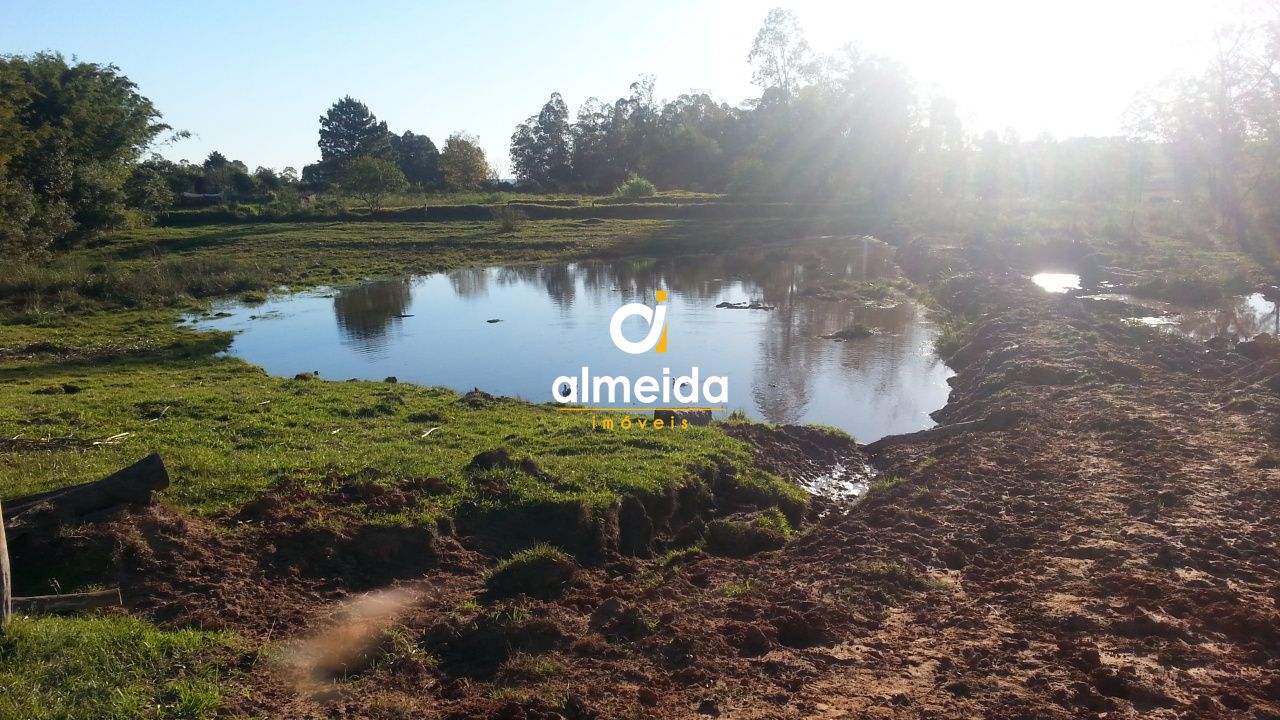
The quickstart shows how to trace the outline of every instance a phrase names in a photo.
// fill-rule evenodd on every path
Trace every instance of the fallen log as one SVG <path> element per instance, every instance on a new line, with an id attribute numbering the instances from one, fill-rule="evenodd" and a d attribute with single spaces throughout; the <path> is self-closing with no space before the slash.
<path id="1" fill-rule="evenodd" d="M 152 453 L 136 463 L 100 480 L 51 491 L 9 501 L 4 505 L 2 514 L 4 522 L 12 526 L 37 512 L 51 512 L 56 519 L 72 520 L 120 505 L 143 505 L 151 503 L 153 492 L 169 487 L 170 479 L 166 468 L 159 454 Z"/>
<path id="2" fill-rule="evenodd" d="M 14 612 L 25 614 L 48 614 L 118 606 L 122 605 L 122 598 L 118 588 L 101 591 L 55 595 L 20 597 L 11 598 Z"/>

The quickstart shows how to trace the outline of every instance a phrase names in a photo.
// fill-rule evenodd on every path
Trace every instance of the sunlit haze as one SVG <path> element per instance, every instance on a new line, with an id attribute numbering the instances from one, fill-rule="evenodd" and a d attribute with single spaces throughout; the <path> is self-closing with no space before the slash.
<path id="1" fill-rule="evenodd" d="M 508 139 L 515 125 L 536 111 L 551 92 L 561 92 L 573 110 L 588 97 L 615 100 L 642 72 L 656 75 L 658 97 L 669 98 L 696 88 L 735 105 L 754 94 L 746 52 L 768 9 L 780 4 L 794 9 L 815 51 L 833 52 L 848 44 L 904 62 L 923 89 L 955 98 L 971 131 L 1015 129 L 1026 138 L 1048 132 L 1058 137 L 1119 132 L 1121 115 L 1137 91 L 1200 59 L 1208 30 L 1231 15 L 1228 3 L 1120 2 L 1035 3 L 1015 2 L 778 3 L 774 0 L 699 2 L 657 1 L 643 4 L 593 6 L 588 13 L 568 2 L 494 4 L 483 13 L 473 6 L 420 3 L 311 3 L 304 14 L 286 5 L 226 1 L 213 6 L 128 3 L 9 2 L 0 13 L 0 48 L 17 54 L 52 49 L 90 61 L 115 62 L 153 99 L 174 127 L 191 131 L 193 137 L 165 150 L 169 158 L 199 160 L 214 148 L 254 166 L 300 167 L 317 159 L 316 118 L 342 93 L 360 98 L 395 131 L 425 132 L 438 141 L 459 128 L 476 134 L 495 165 L 506 170 Z"/>

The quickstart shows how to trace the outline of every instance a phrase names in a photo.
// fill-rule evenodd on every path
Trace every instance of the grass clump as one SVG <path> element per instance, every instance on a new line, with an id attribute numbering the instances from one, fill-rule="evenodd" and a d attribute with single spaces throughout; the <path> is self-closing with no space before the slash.
<path id="1" fill-rule="evenodd" d="M 501 684 L 516 685 L 540 682 L 561 675 L 564 671 L 563 665 L 551 658 L 533 656 L 525 653 L 517 653 L 508 658 L 501 667 L 498 674 L 498 679 Z"/>
<path id="2" fill-rule="evenodd" d="M 789 539 L 793 536 L 795 531 L 784 513 L 774 507 L 757 513 L 752 522 L 755 527 L 776 532 Z"/>
<path id="3" fill-rule="evenodd" d="M 658 559 L 658 563 L 664 567 L 670 567 L 676 565 L 685 563 L 695 559 L 704 554 L 703 548 L 697 546 L 688 546 L 690 547 L 677 548 L 669 550 L 662 554 Z"/>
<path id="4" fill-rule="evenodd" d="M 165 632 L 130 616 L 83 618 L 15 618 L 0 640 L 0 717 L 28 720 L 63 718 L 186 720 L 213 717 L 222 702 L 220 680 L 234 645 L 230 636 L 194 631 Z"/>
<path id="5" fill-rule="evenodd" d="M 540 544 L 516 553 L 497 564 L 485 579 L 486 588 L 490 597 L 512 597 L 521 594 L 544 599 L 559 598 L 577 576 L 577 566 L 573 559 L 561 550 L 547 544 Z"/>
<path id="6" fill-rule="evenodd" d="M 864 500 L 879 497 L 897 487 L 903 482 L 902 478 L 894 476 L 887 476 L 876 479 L 869 484 L 863 496 Z"/>
<path id="7" fill-rule="evenodd" d="M 1130 289 L 1134 295 L 1155 298 L 1181 305 L 1192 306 L 1207 306 L 1221 303 L 1230 293 L 1242 292 L 1248 288 L 1248 281 L 1240 274 L 1230 275 L 1199 269 L 1193 270 L 1181 270 L 1151 278 L 1134 284 Z"/>
<path id="8" fill-rule="evenodd" d="M 852 563 L 849 567 L 849 575 L 875 584 L 883 591 L 887 593 L 904 590 L 922 590 L 937 587 L 936 581 L 899 563 L 886 560 L 865 560 Z"/>
<path id="9" fill-rule="evenodd" d="M 183 299 L 199 299 L 243 293 L 247 296 L 260 295 L 265 302 L 265 290 L 271 286 L 269 269 L 250 261 L 227 257 L 173 257 L 127 263 L 94 261 L 85 256 L 70 257 L 63 256 L 43 262 L 18 263 L 0 276 L 0 307 L 7 306 L 11 309 L 45 311 L 59 309 L 75 310 L 94 307 L 141 307 L 170 305 Z"/>
<path id="10" fill-rule="evenodd" d="M 973 324 L 960 317 L 953 315 L 949 315 L 938 324 L 938 330 L 934 340 L 935 353 L 942 359 L 949 360 L 963 347 L 973 339 Z"/>
<path id="11" fill-rule="evenodd" d="M 757 553 L 781 548 L 787 541 L 788 535 L 776 527 L 779 517 L 784 524 L 787 519 L 778 511 L 773 509 L 772 514 L 761 513 L 749 514 L 717 519 L 708 524 L 707 541 L 707 550 L 713 554 L 731 557 L 746 557 Z"/>
<path id="12" fill-rule="evenodd" d="M 1261 405 L 1255 397 L 1248 395 L 1232 397 L 1224 406 L 1224 410 L 1239 412 L 1253 412 L 1259 409 Z"/>

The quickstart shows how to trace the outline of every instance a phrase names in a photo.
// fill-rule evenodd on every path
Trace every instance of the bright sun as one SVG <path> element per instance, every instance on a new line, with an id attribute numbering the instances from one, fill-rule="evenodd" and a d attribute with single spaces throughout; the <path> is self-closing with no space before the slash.
<path id="1" fill-rule="evenodd" d="M 1121 130 L 1122 115 L 1138 92 L 1180 70 L 1196 67 L 1204 55 L 1208 30 L 1233 15 L 1230 3 L 1088 0 L 1074 3 L 1037 3 L 994 1 L 962 3 L 917 1 L 892 4 L 795 2 L 791 4 L 816 50 L 831 51 L 850 41 L 869 52 L 901 60 L 925 87 L 956 100 L 966 118 L 979 129 L 1012 127 L 1025 136 L 1047 131 L 1059 137 L 1082 134 L 1113 134 Z"/>

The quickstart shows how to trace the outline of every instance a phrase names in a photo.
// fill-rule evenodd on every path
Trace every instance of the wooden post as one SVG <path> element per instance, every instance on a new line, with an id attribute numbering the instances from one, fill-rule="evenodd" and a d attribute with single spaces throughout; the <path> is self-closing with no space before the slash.
<path id="1" fill-rule="evenodd" d="M 0 507 L 0 630 L 8 627 L 11 617 L 12 607 L 10 566 L 3 520 L 3 511 Z"/>

